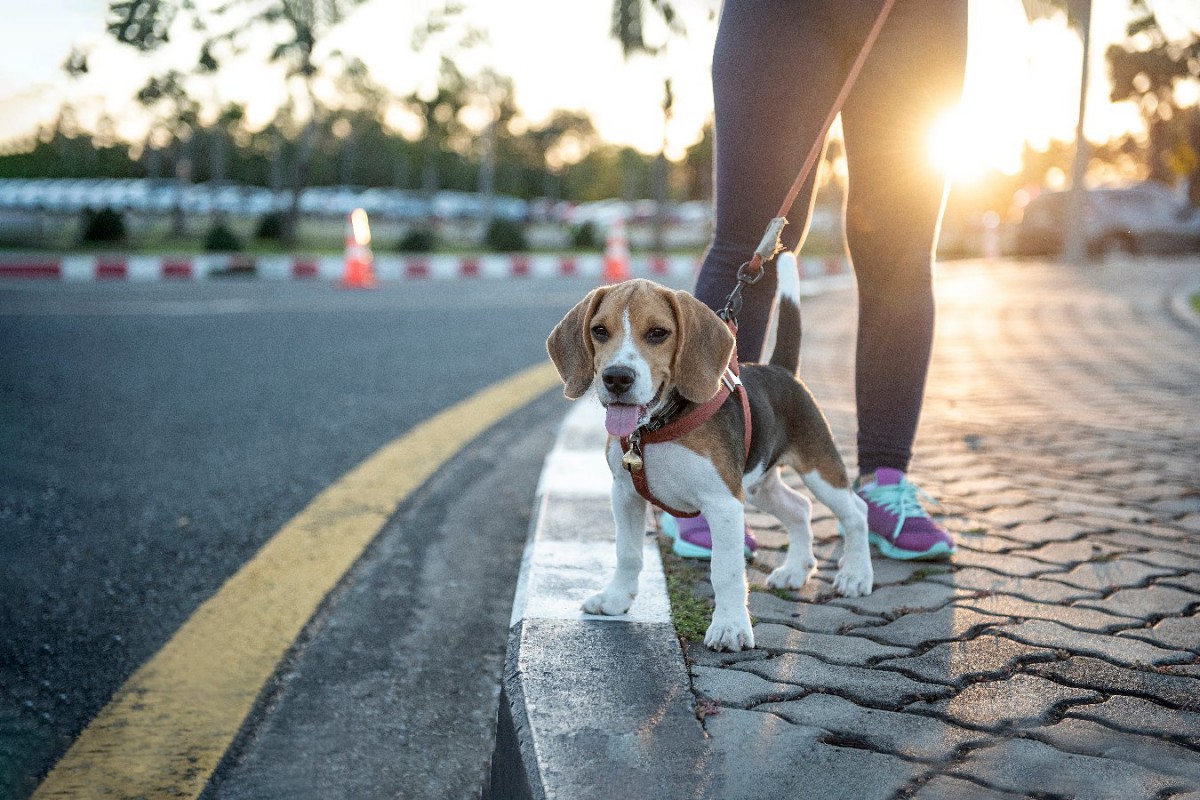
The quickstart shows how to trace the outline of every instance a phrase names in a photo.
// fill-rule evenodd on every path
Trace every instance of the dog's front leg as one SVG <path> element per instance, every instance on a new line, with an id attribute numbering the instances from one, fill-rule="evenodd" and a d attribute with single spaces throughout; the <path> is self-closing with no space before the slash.
<path id="1" fill-rule="evenodd" d="M 613 476 L 612 506 L 616 530 L 617 567 L 614 575 L 605 589 L 589 598 L 583 605 L 583 611 L 592 614 L 619 615 L 627 612 L 636 596 L 638 588 L 638 579 L 643 563 L 643 549 L 645 534 L 647 503 L 635 490 L 628 476 L 623 470 Z"/>
<path id="2" fill-rule="evenodd" d="M 703 510 L 711 531 L 713 548 L 710 572 L 715 598 L 715 608 L 712 621 L 705 636 L 705 643 L 710 649 L 737 651 L 754 648 L 754 636 L 747 606 L 747 587 L 744 552 L 745 514 L 744 506 L 737 498 L 730 496 L 728 500 L 707 505 Z"/>

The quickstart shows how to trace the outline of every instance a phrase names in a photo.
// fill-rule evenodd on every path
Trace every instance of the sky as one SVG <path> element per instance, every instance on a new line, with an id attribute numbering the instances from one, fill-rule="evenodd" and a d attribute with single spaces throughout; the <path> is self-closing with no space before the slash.
<path id="1" fill-rule="evenodd" d="M 488 32 L 488 43 L 462 60 L 466 71 L 485 64 L 513 78 L 517 102 L 525 116 L 537 124 L 556 109 L 587 110 L 605 139 L 655 153 L 663 139 L 661 105 L 663 77 L 671 77 L 675 96 L 674 121 L 667 132 L 668 154 L 677 158 L 697 137 L 711 110 L 710 62 L 719 0 L 675 0 L 688 32 L 686 38 L 672 40 L 665 60 L 638 56 L 625 60 L 609 34 L 611 0 L 462 0 L 467 20 Z M 1020 0 L 970 0 L 971 35 L 966 96 L 956 120 L 948 120 L 935 146 L 965 171 L 986 165 L 1014 170 L 1025 139 L 1040 147 L 1051 138 L 1071 140 L 1076 116 L 1080 43 L 1061 19 L 1027 22 Z M 111 41 L 104 31 L 106 0 L 40 0 L 5 21 L 5 46 L 0 49 L 0 147 L 52 117 L 62 99 L 71 98 L 85 122 L 106 107 L 126 135 L 135 135 L 142 118 L 132 96 L 154 65 L 191 66 L 191 56 L 168 52 L 149 59 Z M 430 83 L 437 61 L 411 51 L 410 35 L 440 0 L 368 0 L 328 44 L 362 57 L 378 80 L 402 96 Z M 1094 0 L 1088 136 L 1098 141 L 1140 126 L 1133 107 L 1108 103 L 1103 53 L 1109 43 L 1123 38 L 1129 0 Z M 251 104 L 250 117 L 264 122 L 279 97 L 279 75 L 249 57 L 210 91 Z M 1165 27 L 1180 33 L 1187 24 L 1200 28 L 1195 0 L 1156 0 L 1153 5 Z M 89 48 L 91 73 L 71 86 L 59 68 L 73 45 Z M 660 35 L 649 15 L 647 39 Z M 400 130 L 415 134 L 411 124 L 398 118 Z M 947 142 L 973 143 L 966 153 Z"/>

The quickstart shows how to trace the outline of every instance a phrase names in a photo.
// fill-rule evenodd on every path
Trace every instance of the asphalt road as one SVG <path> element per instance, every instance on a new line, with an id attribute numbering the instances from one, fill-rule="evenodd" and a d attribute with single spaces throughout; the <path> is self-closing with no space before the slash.
<path id="1" fill-rule="evenodd" d="M 0 748 L 0 797 L 26 798 L 115 691 L 273 534 L 325 487 L 415 424 L 504 377 L 543 360 L 545 334 L 590 285 L 580 280 L 394 284 L 369 292 L 346 292 L 325 284 L 245 282 L 180 284 L 8 284 L 0 286 Z M 268 687 L 206 791 L 206 797 L 394 796 L 471 797 L 484 773 L 511 598 L 536 476 L 565 403 L 552 391 L 480 437 L 409 498 L 308 627 Z"/>

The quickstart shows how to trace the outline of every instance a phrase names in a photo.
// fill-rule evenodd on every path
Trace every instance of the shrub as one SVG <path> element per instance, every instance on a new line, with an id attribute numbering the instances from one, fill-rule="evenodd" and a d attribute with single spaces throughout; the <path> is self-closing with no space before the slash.
<path id="1" fill-rule="evenodd" d="M 573 226 L 571 230 L 571 239 L 573 247 L 577 249 L 592 250 L 598 250 L 602 249 L 602 243 L 595 224 L 589 221 L 576 226 Z"/>
<path id="2" fill-rule="evenodd" d="M 484 244 L 487 249 L 497 252 L 516 252 L 528 249 L 528 244 L 523 229 L 519 223 L 505 219 L 496 219 L 491 222 L 484 236 Z"/>
<path id="3" fill-rule="evenodd" d="M 204 241 L 204 251 L 209 252 L 220 252 L 224 253 L 240 251 L 243 247 L 241 240 L 224 222 L 216 222 L 209 228 Z"/>
<path id="4" fill-rule="evenodd" d="M 84 212 L 81 239 L 82 243 L 120 243 L 125 241 L 127 237 L 127 231 L 123 216 L 115 210 L 109 207 L 105 207 L 98 210 L 87 208 Z"/>
<path id="5" fill-rule="evenodd" d="M 279 241 L 283 239 L 286 221 L 283 212 L 271 212 L 266 214 L 260 219 L 255 232 L 255 238 L 259 240 L 272 240 Z"/>
<path id="6" fill-rule="evenodd" d="M 426 228 L 413 228 L 402 237 L 396 248 L 401 253 L 430 253 L 437 247 L 437 236 L 433 230 Z"/>

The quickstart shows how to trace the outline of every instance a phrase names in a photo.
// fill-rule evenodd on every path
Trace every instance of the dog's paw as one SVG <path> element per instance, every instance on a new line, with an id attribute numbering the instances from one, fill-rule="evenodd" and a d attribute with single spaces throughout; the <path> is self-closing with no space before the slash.
<path id="1" fill-rule="evenodd" d="M 710 649 L 717 651 L 726 650 L 736 652 L 745 649 L 753 649 L 755 645 L 754 635 L 748 612 L 743 608 L 738 612 L 731 614 L 715 614 L 705 636 L 704 643 Z"/>
<path id="2" fill-rule="evenodd" d="M 612 616 L 625 614 L 631 606 L 635 596 L 633 593 L 614 591 L 607 589 L 587 599 L 582 605 L 582 609 L 585 613 Z"/>
<path id="3" fill-rule="evenodd" d="M 816 571 L 816 564 L 815 559 L 810 559 L 801 564 L 794 564 L 786 563 L 773 571 L 767 578 L 767 587 L 779 589 L 801 589 Z"/>
<path id="4" fill-rule="evenodd" d="M 843 563 L 834 578 L 833 584 L 836 591 L 844 597 L 859 597 L 871 594 L 873 586 L 873 568 L 869 559 L 865 559 L 857 563 Z"/>

